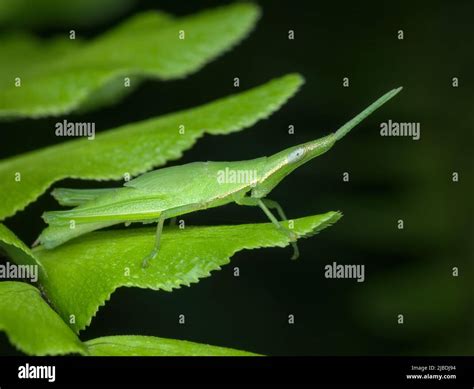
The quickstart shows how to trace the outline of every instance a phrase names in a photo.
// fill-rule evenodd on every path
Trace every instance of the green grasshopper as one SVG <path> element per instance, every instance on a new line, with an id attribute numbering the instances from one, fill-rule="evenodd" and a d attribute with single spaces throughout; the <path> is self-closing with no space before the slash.
<path id="1" fill-rule="evenodd" d="M 49 226 L 41 233 L 39 240 L 45 248 L 51 249 L 69 240 L 89 232 L 121 223 L 129 224 L 133 222 L 150 223 L 157 222 L 156 239 L 154 248 L 143 260 L 143 268 L 158 254 L 164 221 L 188 213 L 234 202 L 240 205 L 260 207 L 277 229 L 287 235 L 293 247 L 293 260 L 299 256 L 295 233 L 283 226 L 270 210 L 275 209 L 281 220 L 287 220 L 284 212 L 277 202 L 265 198 L 280 181 L 298 167 L 327 151 L 353 128 L 373 112 L 397 94 L 403 88 L 398 88 L 386 93 L 363 111 L 336 131 L 322 138 L 288 148 L 271 156 L 244 161 L 228 162 L 197 162 L 151 171 L 125 183 L 123 187 L 107 189 L 56 189 L 51 193 L 61 205 L 76 207 L 70 210 L 45 212 L 42 217 Z M 253 174 L 238 174 L 244 172 Z"/>

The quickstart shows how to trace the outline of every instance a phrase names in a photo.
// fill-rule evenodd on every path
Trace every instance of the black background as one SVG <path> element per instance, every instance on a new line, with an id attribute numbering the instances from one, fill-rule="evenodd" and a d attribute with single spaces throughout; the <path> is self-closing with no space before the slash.
<path id="1" fill-rule="evenodd" d="M 98 131 L 131 122 L 198 105 L 260 84 L 289 72 L 300 72 L 307 80 L 301 91 L 274 115 L 243 132 L 225 136 L 206 136 L 175 165 L 200 160 L 243 160 L 274 153 L 286 147 L 320 137 L 333 131 L 385 92 L 401 85 L 405 90 L 367 120 L 328 153 L 297 170 L 268 196 L 280 202 L 291 218 L 341 209 L 345 215 L 336 225 L 300 243 L 301 256 L 297 262 L 290 261 L 291 249 L 264 249 L 237 253 L 230 264 L 194 286 L 169 293 L 127 288 L 119 289 L 80 336 L 84 340 L 106 335 L 137 334 L 189 340 L 273 355 L 426 355 L 449 354 L 472 355 L 474 351 L 472 187 L 472 137 L 473 1 L 322 2 L 304 1 L 259 2 L 264 13 L 255 30 L 243 43 L 184 80 L 164 82 L 150 80 L 115 106 L 80 116 L 66 115 L 67 120 L 95 121 Z M 62 141 L 54 136 L 55 118 L 1 123 L 1 158 Z M 47 192 L 36 202 L 4 223 L 26 242 L 31 243 L 44 227 L 40 213 L 57 207 Z M 266 221 L 259 210 L 231 205 L 185 216 L 186 224 L 226 224 Z M 92 37 L 138 11 L 158 8 L 181 16 L 226 2 L 209 1 L 191 2 L 143 1 L 121 16 L 97 28 L 84 29 L 83 35 Z M 366 282 L 324 279 L 324 265 L 334 262 L 366 265 Z M 421 139 L 380 137 L 379 124 L 386 120 L 421 122 Z M 16 353 L 2 334 L 2 354 Z M 77 181 L 65 180 L 55 186 L 78 186 Z M 186 314 L 186 325 L 178 325 L 178 314 Z M 64 30 L 39 30 L 46 37 Z M 397 219 L 404 219 L 405 230 L 397 230 Z M 240 89 L 233 88 L 233 77 L 240 77 Z M 350 172 L 350 182 L 342 182 L 342 172 Z M 295 30 L 295 40 L 287 40 L 288 29 Z M 342 77 L 350 77 L 350 87 L 343 88 Z M 452 172 L 459 172 L 460 182 L 452 183 Z M 287 324 L 288 314 L 295 314 L 295 325 Z M 403 326 L 396 323 L 400 312 L 406 318 Z M 452 88 L 452 77 L 459 77 L 459 88 Z M 81 182 L 80 187 L 101 186 L 93 182 Z M 297 133 L 288 136 L 289 124 L 294 124 Z M 452 267 L 459 267 L 460 277 L 452 277 Z M 233 277 L 233 267 L 240 267 L 240 277 Z M 404 30 L 404 40 L 396 39 L 399 29 Z"/>

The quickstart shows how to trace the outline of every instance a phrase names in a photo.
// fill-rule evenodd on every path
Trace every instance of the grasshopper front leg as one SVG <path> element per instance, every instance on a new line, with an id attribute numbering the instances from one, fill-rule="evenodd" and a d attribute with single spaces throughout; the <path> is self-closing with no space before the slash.
<path id="1" fill-rule="evenodd" d="M 270 209 L 275 209 L 283 221 L 287 221 L 287 218 L 281 206 L 275 201 L 267 199 L 263 199 L 250 197 L 244 197 L 235 201 L 238 205 L 253 206 L 259 206 L 266 215 L 275 226 L 279 230 L 286 235 L 287 235 L 293 248 L 293 254 L 291 258 L 292 260 L 296 260 L 299 256 L 299 250 L 296 241 L 296 234 L 283 226 L 281 224 L 271 212 Z"/>
<path id="2" fill-rule="evenodd" d="M 156 236 L 155 245 L 151 252 L 144 258 L 142 264 L 142 268 L 147 268 L 149 265 L 149 261 L 153 260 L 155 258 L 159 251 L 160 244 L 164 221 L 165 221 L 165 217 L 164 216 L 160 216 L 158 222 L 156 233 Z"/>

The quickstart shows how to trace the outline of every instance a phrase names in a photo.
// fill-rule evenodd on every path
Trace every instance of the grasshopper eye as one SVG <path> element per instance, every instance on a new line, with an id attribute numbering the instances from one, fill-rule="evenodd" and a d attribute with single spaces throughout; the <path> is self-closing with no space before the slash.
<path id="1" fill-rule="evenodd" d="M 301 160 L 305 153 L 305 152 L 304 148 L 299 148 L 295 150 L 288 155 L 288 163 L 290 163 L 297 162 Z"/>

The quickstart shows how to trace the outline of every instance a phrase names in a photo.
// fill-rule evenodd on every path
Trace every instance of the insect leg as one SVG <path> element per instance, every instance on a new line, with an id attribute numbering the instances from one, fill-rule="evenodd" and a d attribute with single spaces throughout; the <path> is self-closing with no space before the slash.
<path id="1" fill-rule="evenodd" d="M 277 212 L 281 220 L 287 221 L 288 220 L 282 208 L 279 203 L 273 200 L 267 199 L 262 199 L 262 202 L 270 209 L 275 209 Z"/>
<path id="2" fill-rule="evenodd" d="M 285 213 L 279 203 L 273 200 L 267 199 L 262 199 L 263 204 L 267 206 L 269 210 L 270 209 L 276 209 L 277 212 L 281 220 L 286 221 L 288 220 Z M 290 231 L 291 233 L 290 237 L 293 241 L 291 242 L 294 252 L 292 258 L 293 260 L 298 258 L 299 256 L 299 251 L 296 240 L 296 235 Z"/>
<path id="3" fill-rule="evenodd" d="M 142 267 L 145 268 L 149 266 L 149 261 L 154 259 L 158 253 L 159 249 L 162 231 L 165 218 L 162 216 L 160 216 L 158 222 L 156 233 L 156 236 L 155 245 L 151 252 L 144 258 L 142 263 Z"/>
<path id="4" fill-rule="evenodd" d="M 287 234 L 291 241 L 291 244 L 293 248 L 293 254 L 291 258 L 292 260 L 296 260 L 299 256 L 299 250 L 296 241 L 296 234 L 293 232 L 283 227 L 273 215 L 267 206 L 274 208 L 276 208 L 280 216 L 283 220 L 287 220 L 287 219 L 280 205 L 274 201 L 270 200 L 263 199 L 258 199 L 258 204 L 259 206 L 269 218 L 273 223 L 277 225 L 277 228 L 282 229 Z"/>
<path id="5" fill-rule="evenodd" d="M 281 224 L 271 212 L 268 208 L 275 208 L 280 216 L 283 220 L 287 220 L 287 219 L 281 207 L 277 202 L 270 200 L 264 199 L 260 199 L 248 197 L 244 197 L 238 200 L 237 199 L 237 204 L 251 206 L 259 206 L 266 215 L 275 226 L 279 230 L 289 237 L 291 244 L 293 248 L 293 254 L 291 258 L 293 261 L 299 257 L 299 251 L 298 247 L 296 243 L 296 234 L 288 229 L 282 226 Z"/>

